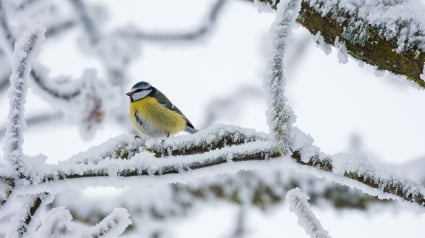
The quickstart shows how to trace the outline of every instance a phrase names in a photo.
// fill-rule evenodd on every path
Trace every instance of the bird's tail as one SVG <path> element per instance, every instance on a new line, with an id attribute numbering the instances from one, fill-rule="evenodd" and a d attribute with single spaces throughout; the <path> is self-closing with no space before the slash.
<path id="1" fill-rule="evenodd" d="M 185 131 L 186 132 L 193 134 L 194 133 L 198 132 L 198 130 L 196 130 L 196 129 L 192 127 L 186 126 Z"/>

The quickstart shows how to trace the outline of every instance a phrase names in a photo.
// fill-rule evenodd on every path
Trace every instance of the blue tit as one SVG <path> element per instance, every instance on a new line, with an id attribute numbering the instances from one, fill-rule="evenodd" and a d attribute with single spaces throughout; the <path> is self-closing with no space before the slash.
<path id="1" fill-rule="evenodd" d="M 152 137 L 163 137 L 175 134 L 182 131 L 193 133 L 197 132 L 197 131 L 188 119 L 184 116 L 182 112 L 168 100 L 168 98 L 157 89 L 146 82 L 137 82 L 127 94 L 130 99 L 130 118 L 136 129 L 143 134 Z"/>

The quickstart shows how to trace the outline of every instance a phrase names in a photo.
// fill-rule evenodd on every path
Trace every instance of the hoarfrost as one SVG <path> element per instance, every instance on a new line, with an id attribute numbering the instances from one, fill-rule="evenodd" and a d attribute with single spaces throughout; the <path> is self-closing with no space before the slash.
<path id="1" fill-rule="evenodd" d="M 357 21 L 350 22 L 349 26 L 344 31 L 342 35 L 349 41 L 362 44 L 368 39 L 367 28 L 371 26 L 375 27 L 379 30 L 379 34 L 383 35 L 387 39 L 396 38 L 397 45 L 396 52 L 404 52 L 414 45 L 418 45 L 420 49 L 425 50 L 425 19 L 423 14 L 424 8 L 422 4 L 417 1 L 413 0 L 390 1 L 386 0 L 376 0 L 362 1 L 361 5 L 357 0 L 338 1 L 334 0 L 330 1 L 326 0 L 310 0 L 306 2 L 324 16 L 328 14 L 332 14 L 338 16 L 345 14 L 356 16 Z"/>
<path id="2" fill-rule="evenodd" d="M 78 125 L 80 133 L 83 139 L 91 139 L 109 115 L 114 115 L 115 111 L 119 109 L 122 104 L 124 99 L 119 92 L 119 88 L 111 86 L 106 82 L 98 78 L 96 70 L 92 69 L 86 69 L 79 80 L 74 80 L 63 77 L 56 79 L 48 79 L 47 71 L 40 66 L 35 69 L 40 79 L 47 88 L 53 89 L 59 95 L 53 95 L 46 92 L 44 88 L 40 88 L 39 84 L 35 83 L 31 84 L 42 97 L 63 114 L 65 121 Z M 67 95 L 71 93 L 75 95 L 71 100 L 62 100 L 61 95 Z M 74 92 L 78 92 L 76 95 Z"/>
<path id="3" fill-rule="evenodd" d="M 264 84 L 266 91 L 268 105 L 267 114 L 267 118 L 271 133 L 273 134 L 274 138 L 280 149 L 286 152 L 289 150 L 289 141 L 288 137 L 289 131 L 295 119 L 293 113 L 288 104 L 284 94 L 285 78 L 283 65 L 287 44 L 296 18 L 301 7 L 301 1 L 297 0 L 291 0 L 289 1 L 281 1 L 278 6 L 276 19 L 271 28 L 273 53 L 270 57 L 268 65 L 271 67 L 268 69 L 268 75 L 265 77 Z"/>
<path id="4" fill-rule="evenodd" d="M 321 36 L 321 32 L 317 32 L 314 36 L 315 42 L 317 47 L 323 50 L 324 53 L 328 55 L 330 54 L 332 49 L 325 41 L 322 35 Z"/>
<path id="5" fill-rule="evenodd" d="M 338 50 L 337 54 L 339 62 L 344 64 L 348 62 L 348 55 L 346 46 L 344 42 L 339 41 L 339 40 L 338 36 L 335 40 L 335 46 L 336 46 Z"/>
<path id="6" fill-rule="evenodd" d="M 22 145 L 23 143 L 23 131 L 25 127 L 24 113 L 25 109 L 25 102 L 28 89 L 28 80 L 31 69 L 32 62 L 40 49 L 40 45 L 44 39 L 44 35 L 45 29 L 37 27 L 23 33 L 22 37 L 16 42 L 13 58 L 12 67 L 12 73 L 10 77 L 9 100 L 9 107 L 8 122 L 6 129 L 4 152 L 4 157 L 12 162 L 16 168 L 21 173 L 26 173 L 23 159 Z"/>
<path id="7" fill-rule="evenodd" d="M 35 238 L 42 238 L 47 237 L 51 238 L 58 237 L 70 238 L 75 237 L 116 237 L 123 233 L 128 226 L 132 223 L 130 219 L 127 210 L 122 208 L 116 208 L 114 211 L 95 226 L 91 227 L 87 227 L 72 221 L 72 216 L 67 208 L 61 207 L 57 207 L 52 209 L 43 216 L 41 226 L 34 232 Z"/>
<path id="8" fill-rule="evenodd" d="M 316 217 L 312 211 L 308 202 L 309 197 L 305 194 L 298 188 L 296 188 L 291 190 L 287 193 L 286 198 L 289 203 L 290 210 L 296 214 L 298 218 L 298 224 L 302 226 L 308 235 L 312 238 L 330 238 L 327 231 L 323 229 L 319 221 Z"/>

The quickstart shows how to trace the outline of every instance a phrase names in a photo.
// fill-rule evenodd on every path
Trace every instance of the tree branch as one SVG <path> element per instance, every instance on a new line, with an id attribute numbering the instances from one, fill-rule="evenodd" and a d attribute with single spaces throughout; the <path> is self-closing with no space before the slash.
<path id="1" fill-rule="evenodd" d="M 37 193 L 48 191 L 51 184 L 54 191 L 57 187 L 52 185 L 64 180 L 69 187 L 87 187 L 80 178 L 108 177 L 113 178 L 115 182 L 120 177 L 160 177 L 173 174 L 174 182 L 178 182 L 187 179 L 184 175 L 196 171 L 202 171 L 206 168 L 210 168 L 220 166 L 221 173 L 237 173 L 240 169 L 255 170 L 268 170 L 293 167 L 298 171 L 312 174 L 316 176 L 328 178 L 345 185 L 356 188 L 366 193 L 388 199 L 398 198 L 425 207 L 425 189 L 419 184 L 400 178 L 385 171 L 381 171 L 368 164 L 359 167 L 366 170 L 356 169 L 354 165 L 348 166 L 343 165 L 347 161 L 359 161 L 354 157 L 330 157 L 319 153 L 307 158 L 303 157 L 302 149 L 292 148 L 296 151 L 290 157 L 295 163 L 288 161 L 288 157 L 283 157 L 273 144 L 267 141 L 257 140 L 238 145 L 242 136 L 233 137 L 228 135 L 236 134 L 234 130 L 227 133 L 219 128 L 207 130 L 201 138 L 208 140 L 209 136 L 216 135 L 219 139 L 213 144 L 206 144 L 195 135 L 179 136 L 162 141 L 153 139 L 134 139 L 120 137 L 87 151 L 57 165 L 46 165 L 34 180 L 34 184 L 16 187 L 15 189 L 27 189 Z M 154 156 L 161 156 L 172 147 L 176 156 L 168 156 L 159 159 Z M 102 185 L 111 185 L 111 181 L 106 179 L 98 182 Z M 250 134 L 240 130 L 240 134 L 247 134 L 244 138 L 253 138 Z M 196 150 L 200 154 L 193 154 Z M 213 176 L 214 172 L 208 175 Z M 203 153 L 198 151 L 208 151 Z"/>
<path id="2" fill-rule="evenodd" d="M 169 42 L 190 41 L 201 38 L 211 31 L 216 24 L 218 16 L 224 7 L 226 0 L 217 0 L 211 8 L 206 18 L 206 21 L 200 26 L 197 29 L 186 32 L 177 32 L 173 33 L 169 32 L 154 32 L 146 33 L 145 31 L 137 29 L 122 29 L 118 31 L 122 34 L 122 36 L 134 39 L 153 42 Z"/>
<path id="3" fill-rule="evenodd" d="M 327 231 L 323 229 L 319 221 L 314 214 L 310 208 L 308 201 L 309 197 L 299 189 L 297 188 L 291 190 L 287 193 L 286 198 L 289 204 L 290 210 L 296 214 L 298 218 L 298 222 L 304 229 L 308 235 L 312 238 L 330 238 Z"/>
<path id="4" fill-rule="evenodd" d="M 64 90 L 57 87 L 53 88 L 51 84 L 44 74 L 42 73 L 40 69 L 35 69 L 33 68 L 30 74 L 37 86 L 45 92 L 50 96 L 58 99 L 65 100 L 69 100 L 79 95 L 81 91 L 77 90 L 71 91 L 69 90 Z M 6 52 L 12 52 L 15 40 L 15 38 L 13 35 L 8 23 L 6 14 L 2 6 L 2 2 L 0 0 L 0 30 L 3 34 L 1 35 L 8 44 L 4 46 Z"/>
<path id="5" fill-rule="evenodd" d="M 425 11 L 424 7 L 415 2 L 408 5 L 407 1 L 381 1 L 380 5 L 374 6 L 353 5 L 345 4 L 336 4 L 332 1 L 320 0 L 304 0 L 297 21 L 314 35 L 320 33 L 326 43 L 332 45 L 341 44 L 345 44 L 348 54 L 381 70 L 386 70 L 399 75 L 403 75 L 420 86 L 425 87 L 424 75 L 421 77 L 424 71 L 425 55 L 425 27 L 414 17 L 419 16 Z M 279 1 L 259 0 L 266 3 L 275 9 Z M 395 12 L 405 13 L 408 11 L 413 13 L 396 16 L 389 16 L 387 12 L 397 13 Z M 379 11 L 368 15 L 368 11 Z"/>
<path id="6" fill-rule="evenodd" d="M 31 60 L 36 56 L 33 56 L 37 53 L 39 46 L 44 39 L 44 31 L 37 29 L 36 30 L 25 32 L 23 37 L 16 44 L 12 65 L 12 73 L 10 77 L 11 86 L 9 90 L 10 104 L 8 123 L 6 127 L 6 131 L 4 151 L 5 152 L 4 156 L 14 167 L 21 177 L 28 175 L 23 159 L 22 147 L 23 139 L 23 131 L 25 127 L 24 114 L 24 107 L 28 86 L 28 79 L 32 64 Z"/>

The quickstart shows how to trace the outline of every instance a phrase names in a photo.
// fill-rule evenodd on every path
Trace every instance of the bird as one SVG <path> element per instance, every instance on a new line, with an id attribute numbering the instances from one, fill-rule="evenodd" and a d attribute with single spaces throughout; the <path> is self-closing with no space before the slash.
<path id="1" fill-rule="evenodd" d="M 151 137 L 168 137 L 171 135 L 184 131 L 192 134 L 197 132 L 197 131 L 192 124 L 180 110 L 174 105 L 170 101 L 164 94 L 147 82 L 142 81 L 133 85 L 131 89 L 126 94 L 130 99 L 130 118 L 137 131 L 144 135 Z"/>

